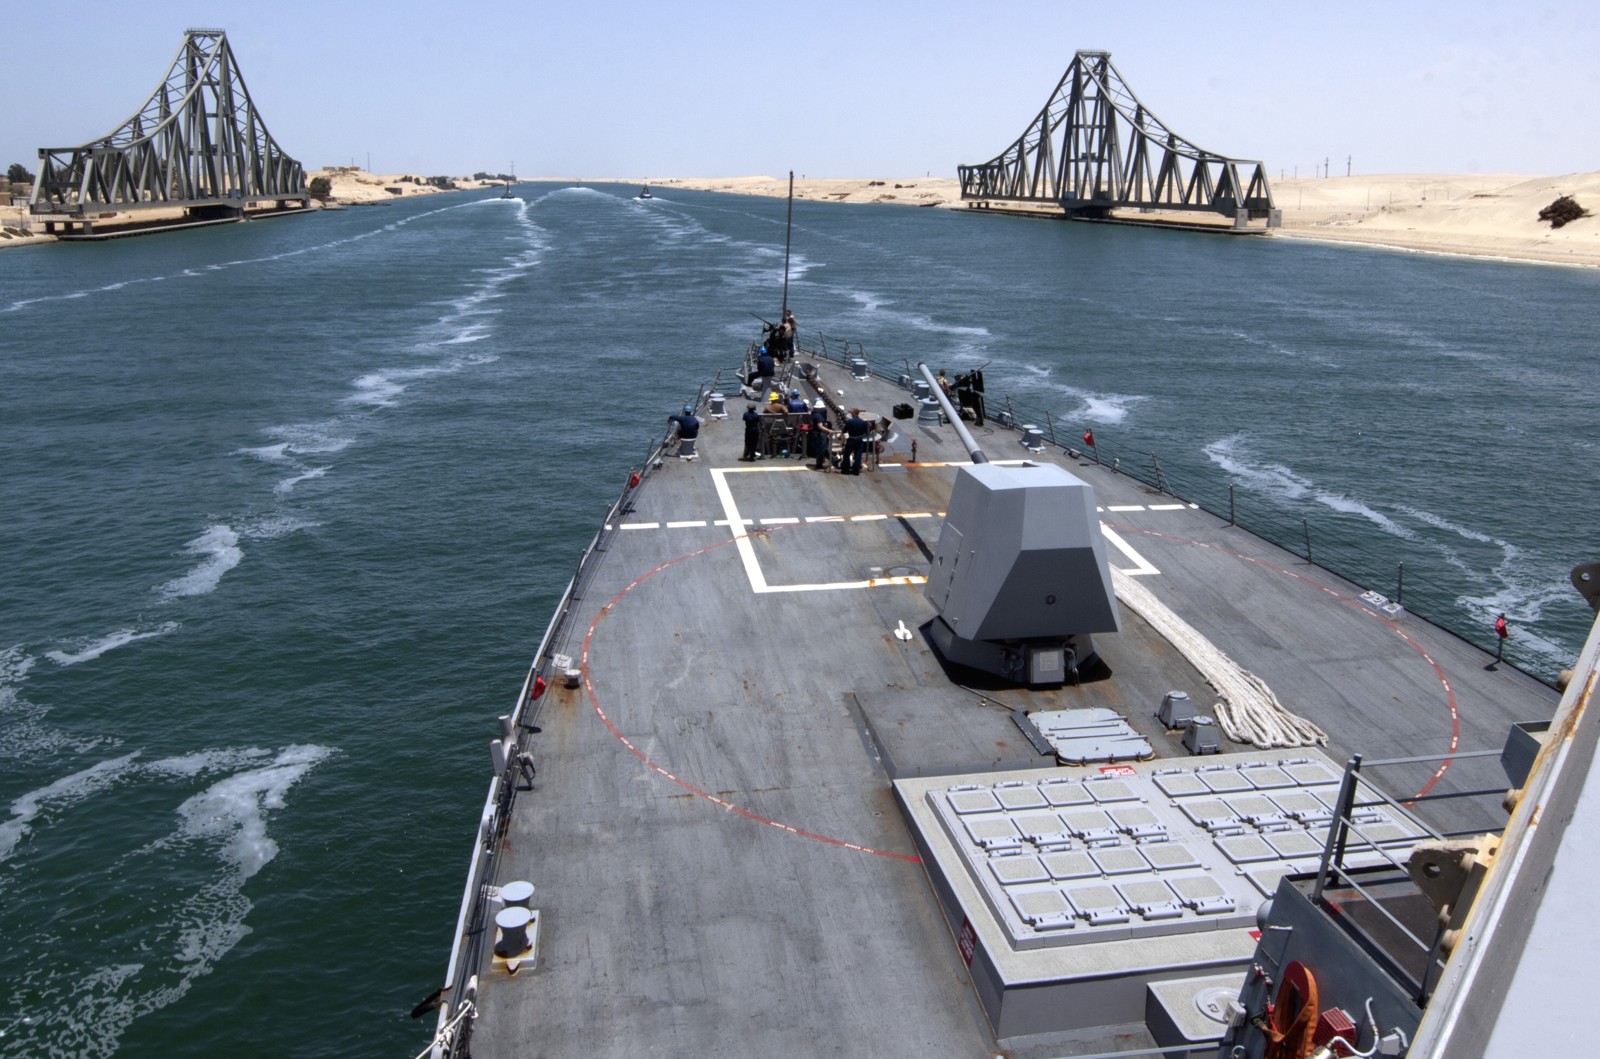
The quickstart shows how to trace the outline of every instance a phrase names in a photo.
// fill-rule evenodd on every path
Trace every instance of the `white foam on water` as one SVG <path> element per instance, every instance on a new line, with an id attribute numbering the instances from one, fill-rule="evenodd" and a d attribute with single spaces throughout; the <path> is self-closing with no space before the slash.
<path id="1" fill-rule="evenodd" d="M 1075 414 L 1077 418 L 1092 422 L 1107 424 L 1120 424 L 1128 417 L 1130 401 L 1139 399 L 1112 395 L 1097 395 L 1085 393 L 1081 395 L 1081 405 Z"/>
<path id="2" fill-rule="evenodd" d="M 1346 495 L 1317 488 L 1313 495 L 1316 501 L 1333 510 L 1363 518 L 1395 537 L 1407 540 L 1417 540 L 1417 534 L 1364 502 Z"/>
<path id="3" fill-rule="evenodd" d="M 490 363 L 500 359 L 497 353 L 475 353 L 456 357 L 434 364 L 414 367 L 385 369 L 363 376 L 355 381 L 358 392 L 345 401 L 384 407 L 394 406 L 398 397 L 406 391 L 408 382 L 436 375 L 458 373 L 467 367 Z"/>
<path id="4" fill-rule="evenodd" d="M 353 443 L 355 438 L 335 429 L 343 425 L 336 420 L 314 423 L 304 423 L 273 426 L 264 429 L 263 433 L 281 440 L 283 453 L 286 459 L 290 456 L 302 454 L 322 454 L 341 451 Z"/>
<path id="5" fill-rule="evenodd" d="M 245 921 L 253 906 L 243 891 L 247 881 L 274 858 L 279 848 L 267 833 L 270 814 L 284 807 L 289 790 L 333 750 L 303 744 L 274 751 L 255 749 L 210 749 L 153 762 L 141 770 L 148 777 L 180 782 L 221 770 L 229 773 L 176 806 L 177 826 L 171 833 L 119 859 L 108 868 L 142 878 L 191 877 L 196 857 L 216 861 L 208 879 L 184 893 L 164 887 L 124 947 L 143 962 L 104 965 L 96 953 L 87 964 L 74 965 L 74 951 L 60 932 L 71 926 L 44 925 L 40 933 L 41 955 L 7 984 L 29 1000 L 30 1009 L 12 1023 L 12 1037 L 29 1050 L 24 1054 L 109 1057 L 117 1053 L 122 1035 L 135 1020 L 182 999 L 196 978 L 208 973 L 251 929 Z"/>
<path id="6" fill-rule="evenodd" d="M 37 659 L 27 651 L 25 645 L 17 644 L 0 652 L 0 759 L 34 757 L 41 754 L 64 751 L 86 753 L 98 747 L 117 745 L 121 740 L 108 736 L 86 739 L 81 736 L 70 736 L 41 723 L 50 710 L 25 699 L 21 691 Z"/>
<path id="7" fill-rule="evenodd" d="M 1210 443 L 1203 447 L 1204 454 L 1227 473 L 1259 491 L 1286 499 L 1301 499 L 1312 491 L 1312 483 L 1281 464 L 1258 466 L 1247 462 L 1242 453 L 1244 446 L 1243 435 L 1235 434 Z"/>
<path id="8" fill-rule="evenodd" d="M 279 847 L 266 833 L 266 810 L 283 809 L 286 792 L 315 765 L 333 753 L 327 748 L 308 744 L 286 747 L 272 763 L 231 775 L 182 803 L 177 810 L 181 823 L 177 838 L 214 844 L 223 860 L 237 870 L 240 882 L 250 878 L 275 857 Z"/>
<path id="9" fill-rule="evenodd" d="M 19 312 L 32 306 L 55 301 L 73 300 L 116 291 L 135 284 L 159 282 L 175 278 L 202 278 L 210 274 L 233 268 L 273 262 L 308 254 L 312 254 L 368 239 L 386 232 L 391 232 L 417 220 L 472 203 L 454 205 L 428 211 L 370 230 L 311 246 L 303 247 L 257 258 L 239 259 L 192 268 L 170 275 L 143 277 L 121 280 L 98 287 L 64 293 L 17 300 L 0 307 L 0 313 Z"/>
<path id="10" fill-rule="evenodd" d="M 43 295 L 38 297 L 13 301 L 8 305 L 0 308 L 0 313 L 21 311 L 29 306 L 56 301 L 73 300 L 101 293 L 109 293 L 136 284 L 158 282 L 168 277 L 158 276 L 122 280 L 99 287 L 59 294 Z"/>
<path id="11" fill-rule="evenodd" d="M 867 291 L 857 290 L 852 290 L 844 293 L 865 312 L 873 312 L 879 309 L 884 303 L 881 296 Z"/>
<path id="12" fill-rule="evenodd" d="M 63 809 L 82 801 L 111 786 L 122 775 L 128 771 L 139 754 L 135 751 L 122 757 L 106 760 L 20 796 L 11 803 L 11 819 L 0 823 L 0 862 L 7 860 L 21 841 L 32 829 L 32 823 L 46 808 Z"/>
<path id="13" fill-rule="evenodd" d="M 107 652 L 134 642 L 167 634 L 179 628 L 179 622 L 166 622 L 152 629 L 122 629 L 102 636 L 97 639 L 84 639 L 77 642 L 75 651 L 53 650 L 45 652 L 45 657 L 64 667 L 96 659 Z"/>
<path id="14" fill-rule="evenodd" d="M 1360 499 L 1319 487 L 1314 481 L 1279 463 L 1261 465 L 1252 463 L 1247 459 L 1244 435 L 1235 434 L 1206 445 L 1202 452 L 1227 473 L 1257 491 L 1288 500 L 1310 499 L 1332 510 L 1362 518 L 1395 537 L 1410 541 L 1419 539 L 1415 532 Z"/>
<path id="15" fill-rule="evenodd" d="M 868 291 L 853 290 L 843 292 L 861 307 L 861 312 L 872 313 L 893 323 L 897 329 L 916 331 L 936 335 L 962 337 L 970 339 L 988 339 L 993 335 L 986 327 L 955 324 L 937 320 L 924 313 L 890 308 L 894 303 L 883 296 Z"/>
<path id="16" fill-rule="evenodd" d="M 478 342 L 490 337 L 489 327 L 481 325 L 476 325 L 464 329 L 454 337 L 445 340 L 445 344 L 450 345 L 473 343 Z"/>
<path id="17" fill-rule="evenodd" d="M 116 1053 L 118 1039 L 131 1018 L 117 1018 L 113 1013 L 128 1006 L 127 990 L 145 965 L 137 963 L 97 964 L 66 981 L 36 973 L 20 975 L 20 980 L 10 984 L 28 997 L 32 1005 L 18 1012 L 10 1032 L 24 1050 L 9 1054 L 66 1059 L 108 1059 Z"/>
<path id="18" fill-rule="evenodd" d="M 210 749 L 149 762 L 142 765 L 142 772 L 155 776 L 186 778 L 201 775 L 207 772 L 235 770 L 260 761 L 269 756 L 272 752 L 258 748 L 231 749 Z"/>
<path id="19" fill-rule="evenodd" d="M 379 407 L 391 407 L 395 403 L 394 398 L 404 391 L 404 387 L 392 381 L 386 373 L 378 372 L 361 376 L 352 382 L 357 392 L 344 399 L 349 403 L 369 405 Z"/>
<path id="20" fill-rule="evenodd" d="M 1488 533 L 1462 525 L 1428 511 L 1407 505 L 1399 508 L 1405 515 L 1467 543 L 1462 546 L 1481 558 L 1486 551 L 1499 557 L 1486 574 L 1480 561 L 1468 561 L 1446 543 L 1433 542 L 1449 563 L 1480 588 L 1460 593 L 1455 601 L 1488 631 L 1499 614 L 1504 613 L 1514 628 L 1518 651 L 1543 658 L 1554 669 L 1572 665 L 1572 651 L 1531 631 L 1531 627 L 1543 620 L 1546 606 L 1569 604 L 1574 597 L 1563 570 L 1529 561 L 1521 547 Z"/>
<path id="21" fill-rule="evenodd" d="M 200 557 L 200 561 L 186 574 L 158 587 L 164 602 L 177 598 L 204 595 L 213 591 L 224 575 L 242 560 L 243 552 L 238 546 L 238 536 L 229 525 L 219 524 L 208 527 L 201 535 L 185 544 L 185 554 Z"/>
<path id="22" fill-rule="evenodd" d="M 1461 526 L 1433 513 L 1407 505 L 1401 505 L 1398 510 L 1437 529 L 1455 534 L 1467 540 L 1479 543 L 1492 544 L 1503 549 L 1513 549 L 1513 545 L 1484 533 Z"/>
<path id="23" fill-rule="evenodd" d="M 316 467 L 294 476 L 279 481 L 274 487 L 274 494 L 281 497 L 290 493 L 297 484 L 304 481 L 323 477 L 330 467 Z"/>
<path id="24" fill-rule="evenodd" d="M 1121 424 L 1128 418 L 1134 406 L 1146 399 L 1143 395 L 1133 395 L 1097 392 L 1053 381 L 1051 369 L 1029 364 L 1023 366 L 1022 371 L 1031 378 L 1027 385 L 1034 391 L 1060 395 L 1076 403 L 1061 416 L 1065 421 L 1107 425 Z"/>
<path id="25" fill-rule="evenodd" d="M 289 514 L 271 514 L 240 522 L 237 531 L 241 538 L 255 540 L 276 540 L 290 535 L 301 530 L 318 527 L 322 523 Z"/>
<path id="26" fill-rule="evenodd" d="M 0 695 L 24 682 L 36 659 L 25 651 L 23 645 L 18 644 L 0 652 Z"/>
<path id="27" fill-rule="evenodd" d="M 290 457 L 286 455 L 287 442 L 281 442 L 277 444 L 252 448 L 248 447 L 234 450 L 234 454 L 249 456 L 267 462 L 281 463 L 290 462 Z"/>

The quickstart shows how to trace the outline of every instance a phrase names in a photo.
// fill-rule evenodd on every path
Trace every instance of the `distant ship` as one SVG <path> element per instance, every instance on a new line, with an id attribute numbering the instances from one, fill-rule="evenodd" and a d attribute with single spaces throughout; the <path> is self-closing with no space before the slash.
<path id="1" fill-rule="evenodd" d="M 654 197 L 648 185 L 642 187 L 637 197 L 640 199 L 650 199 Z"/>

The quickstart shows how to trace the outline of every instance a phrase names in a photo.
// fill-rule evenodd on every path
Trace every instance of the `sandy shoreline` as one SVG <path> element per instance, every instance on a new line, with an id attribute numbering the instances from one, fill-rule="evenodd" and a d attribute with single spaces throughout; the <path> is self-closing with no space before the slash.
<path id="1" fill-rule="evenodd" d="M 1493 258 L 1512 261 L 1600 267 L 1600 175 L 1600 171 L 1555 177 L 1534 177 L 1504 174 L 1405 174 L 1277 180 L 1272 187 L 1284 224 L 1271 237 L 1321 240 L 1410 251 Z M 951 209 L 964 208 L 955 177 L 795 180 L 796 199 L 842 203 L 877 203 Z M 400 175 L 379 175 L 346 166 L 309 172 L 308 179 L 327 176 L 331 186 L 330 205 L 365 205 L 436 193 L 441 190 Z M 788 191 L 788 178 L 746 176 L 703 178 L 584 178 L 583 183 L 647 184 L 663 193 L 675 188 L 782 198 Z M 1537 219 L 1539 211 L 1564 194 L 1597 214 L 1555 229 Z M 22 231 L 25 208 L 0 207 L 0 247 L 52 241 L 50 236 L 25 236 Z M 481 189 L 495 184 L 456 178 L 460 189 Z M 1191 221 L 1197 215 L 1169 214 L 1162 216 Z M 573 178 L 528 178 L 566 183 Z"/>
<path id="2" fill-rule="evenodd" d="M 1274 197 L 1283 214 L 1283 224 L 1272 237 L 1322 240 L 1403 250 L 1532 262 L 1600 267 L 1600 175 L 1599 171 L 1556 177 L 1535 177 L 1505 174 L 1405 174 L 1277 180 L 1273 184 Z M 867 202 L 963 208 L 956 178 L 912 178 L 897 180 L 795 180 L 796 198 L 848 203 Z M 669 191 L 673 187 L 744 194 L 782 196 L 787 193 L 787 179 L 758 176 L 734 178 L 671 178 L 648 181 L 652 187 Z M 1537 218 L 1539 211 L 1564 194 L 1596 213 L 1555 230 Z M 1162 219 L 1197 220 L 1207 215 L 1158 214 Z M 622 183 L 646 183 L 641 180 L 618 180 Z"/>

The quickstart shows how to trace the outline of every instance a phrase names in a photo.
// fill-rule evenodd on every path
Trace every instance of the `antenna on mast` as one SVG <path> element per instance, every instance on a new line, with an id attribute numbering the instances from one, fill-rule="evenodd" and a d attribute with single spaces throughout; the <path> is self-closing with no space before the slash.
<path id="1" fill-rule="evenodd" d="M 787 313 L 787 292 L 789 280 L 791 233 L 792 229 L 792 213 L 794 177 L 792 169 L 789 173 L 788 201 L 786 223 L 784 278 L 782 301 L 782 311 L 778 319 L 783 320 L 783 313 Z"/>

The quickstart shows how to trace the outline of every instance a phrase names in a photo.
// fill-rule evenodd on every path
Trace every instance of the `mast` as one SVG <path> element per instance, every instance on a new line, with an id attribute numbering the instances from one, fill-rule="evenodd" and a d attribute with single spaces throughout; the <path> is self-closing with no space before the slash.
<path id="1" fill-rule="evenodd" d="M 793 185 L 794 187 L 793 170 L 789 174 L 788 203 L 787 207 L 784 275 L 782 302 L 782 311 L 779 316 L 780 322 L 783 318 L 783 313 L 787 313 L 787 293 L 789 278 L 790 256 L 790 245 L 792 226 Z"/>

